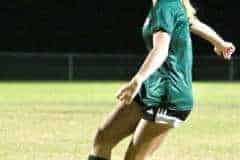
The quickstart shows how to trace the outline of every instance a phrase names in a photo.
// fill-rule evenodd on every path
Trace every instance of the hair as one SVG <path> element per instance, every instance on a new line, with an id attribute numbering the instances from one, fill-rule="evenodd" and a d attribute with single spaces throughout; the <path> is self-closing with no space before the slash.
<path id="1" fill-rule="evenodd" d="M 182 0 L 182 2 L 186 11 L 187 15 L 189 19 L 190 24 L 196 17 L 195 14 L 196 14 L 196 10 L 195 9 L 190 2 L 190 0 Z"/>

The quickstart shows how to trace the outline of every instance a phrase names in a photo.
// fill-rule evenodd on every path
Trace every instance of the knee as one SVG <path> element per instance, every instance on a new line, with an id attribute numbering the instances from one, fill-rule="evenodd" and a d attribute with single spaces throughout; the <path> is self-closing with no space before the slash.
<path id="1" fill-rule="evenodd" d="M 133 143 L 131 143 L 126 153 L 125 154 L 124 160 L 146 160 L 150 157 L 149 156 L 147 152 L 147 146 L 142 148 L 138 146 L 133 145 Z"/>
<path id="2" fill-rule="evenodd" d="M 106 129 L 99 127 L 101 128 L 98 128 L 94 138 L 94 144 L 93 142 L 94 148 L 100 148 L 111 149 L 113 144 L 112 145 L 112 140 L 111 140 L 109 135 L 107 133 Z"/>
<path id="3" fill-rule="evenodd" d="M 129 154 L 125 155 L 125 159 L 123 160 L 145 160 L 149 159 L 149 156 L 145 154 L 136 152 L 137 151 L 131 151 L 131 153 L 127 153 Z"/>
<path id="4" fill-rule="evenodd" d="M 129 151 L 128 152 L 125 156 L 124 160 L 145 160 L 145 157 L 147 157 L 143 154 L 139 153 L 135 150 L 131 149 L 133 150 Z"/>

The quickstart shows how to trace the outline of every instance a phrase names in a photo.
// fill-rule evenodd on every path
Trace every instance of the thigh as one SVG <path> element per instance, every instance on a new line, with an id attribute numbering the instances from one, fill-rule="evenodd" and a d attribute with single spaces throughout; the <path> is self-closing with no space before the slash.
<path id="1" fill-rule="evenodd" d="M 121 103 L 119 103 L 115 109 L 108 115 L 102 124 L 99 128 L 98 131 L 101 135 L 101 139 L 104 139 L 108 141 L 112 144 L 118 143 L 121 139 L 131 134 L 135 129 L 139 121 L 142 117 L 142 113 L 141 106 L 139 106 L 139 104 L 135 102 L 133 102 L 129 105 L 124 105 Z"/>
<path id="2" fill-rule="evenodd" d="M 131 141 L 125 156 L 125 160 L 144 160 L 151 156 L 153 153 L 159 146 L 167 134 L 171 127 L 171 126 L 164 124 L 159 124 L 149 121 L 142 119 L 139 123 L 134 133 Z"/>

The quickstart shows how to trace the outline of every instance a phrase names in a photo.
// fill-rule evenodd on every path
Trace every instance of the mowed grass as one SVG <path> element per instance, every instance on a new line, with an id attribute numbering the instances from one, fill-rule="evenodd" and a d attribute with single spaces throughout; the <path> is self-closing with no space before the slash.
<path id="1" fill-rule="evenodd" d="M 76 82 L 72 83 L 64 82 L 0 82 L 0 160 L 85 160 L 91 148 L 92 139 L 97 127 L 108 113 L 113 109 L 116 102 L 115 97 L 115 92 L 125 82 Z M 239 160 L 240 152 L 240 83 L 212 82 L 199 82 L 194 84 L 195 108 L 187 121 L 179 128 L 172 130 L 160 148 L 154 155 L 153 159 L 158 160 L 162 159 L 169 160 Z M 129 142 L 129 138 L 127 138 L 116 147 L 113 152 L 113 160 L 121 160 Z"/>

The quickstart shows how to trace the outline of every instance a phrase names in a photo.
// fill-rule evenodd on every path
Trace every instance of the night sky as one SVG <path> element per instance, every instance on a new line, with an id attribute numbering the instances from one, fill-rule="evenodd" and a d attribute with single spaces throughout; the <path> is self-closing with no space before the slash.
<path id="1" fill-rule="evenodd" d="M 146 51 L 141 34 L 141 28 L 147 13 L 151 5 L 151 1 L 139 1 L 135 0 L 129 1 L 117 1 L 103 0 L 99 1 L 95 0 L 87 1 L 68 0 L 50 1 L 46 2 L 40 1 L 24 0 L 22 1 L 2 1 L 0 13 L 1 22 L 0 31 L 1 38 L 0 51 L 25 52 L 34 52 L 65 53 L 71 52 L 78 53 L 87 53 L 91 52 L 98 53 L 129 53 L 134 54 L 141 53 L 145 53 Z M 214 28 L 221 35 L 227 40 L 233 41 L 237 46 L 239 33 L 238 29 L 240 25 L 232 20 L 239 14 L 235 14 L 239 7 L 234 0 L 225 1 L 221 0 L 196 0 L 192 2 L 197 9 L 199 18 Z M 208 43 L 194 36 L 193 37 L 194 45 L 199 54 L 205 54 L 211 47 Z"/>

